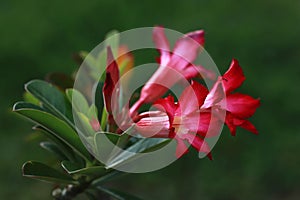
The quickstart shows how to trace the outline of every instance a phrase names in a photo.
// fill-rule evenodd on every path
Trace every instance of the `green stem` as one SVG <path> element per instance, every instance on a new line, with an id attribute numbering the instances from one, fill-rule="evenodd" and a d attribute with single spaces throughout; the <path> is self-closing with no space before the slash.
<path id="1" fill-rule="evenodd" d="M 53 196 L 55 200 L 71 200 L 78 195 L 85 192 L 88 192 L 89 189 L 97 188 L 97 189 L 102 191 L 104 193 L 114 197 L 118 199 L 116 196 L 116 194 L 114 194 L 104 188 L 103 188 L 99 185 L 113 178 L 118 175 L 122 175 L 126 173 L 124 173 L 119 171 L 115 171 L 108 173 L 108 174 L 98 178 L 94 179 L 90 181 L 83 181 L 78 185 L 69 185 L 62 189 L 58 188 L 54 190 L 53 189 L 52 196 Z"/>

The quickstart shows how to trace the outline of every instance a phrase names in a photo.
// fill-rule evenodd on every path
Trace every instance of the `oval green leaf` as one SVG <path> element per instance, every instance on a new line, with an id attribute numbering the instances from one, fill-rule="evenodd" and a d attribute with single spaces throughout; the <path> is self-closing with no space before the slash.
<path id="1" fill-rule="evenodd" d="M 23 174 L 23 176 L 27 177 L 44 181 L 58 183 L 73 184 L 77 184 L 78 182 L 72 179 L 72 177 L 66 174 L 60 172 L 55 169 L 44 164 L 39 162 L 33 161 L 29 161 L 25 163 L 22 168 Z"/>

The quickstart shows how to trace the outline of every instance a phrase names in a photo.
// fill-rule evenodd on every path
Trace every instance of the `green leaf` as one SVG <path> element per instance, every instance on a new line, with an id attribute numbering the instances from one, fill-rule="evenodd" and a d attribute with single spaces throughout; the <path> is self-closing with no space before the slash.
<path id="1" fill-rule="evenodd" d="M 143 138 L 126 149 L 113 158 L 109 160 L 109 162 L 106 167 L 107 169 L 112 168 L 116 166 L 122 165 L 123 163 L 128 162 L 141 156 L 142 155 L 138 153 L 144 153 L 158 149 L 170 142 L 170 139 L 160 138 Z"/>
<path id="2" fill-rule="evenodd" d="M 128 148 L 127 147 L 127 151 L 133 152 L 136 153 L 140 153 L 152 151 L 152 149 L 155 149 L 160 146 L 164 146 L 166 143 L 170 141 L 170 139 L 160 138 L 143 138 Z"/>
<path id="3" fill-rule="evenodd" d="M 86 99 L 78 90 L 72 89 L 67 89 L 66 91 L 66 95 L 69 101 L 72 105 L 72 108 L 78 112 L 85 113 L 83 114 L 87 115 L 89 108 L 89 107 L 88 103 Z"/>
<path id="4" fill-rule="evenodd" d="M 15 104 L 13 110 L 14 111 L 24 116 L 33 121 L 47 130 L 63 141 L 76 151 L 76 152 L 88 161 L 92 158 L 82 143 L 79 137 L 75 131 L 65 122 L 58 118 L 42 110 L 37 110 L 38 107 L 31 104 L 25 103 L 25 104 L 21 102 Z"/>
<path id="5" fill-rule="evenodd" d="M 30 93 L 29 92 L 25 92 L 23 97 L 26 102 L 31 103 L 38 106 L 40 105 L 40 101 L 36 98 Z"/>
<path id="6" fill-rule="evenodd" d="M 81 166 L 76 163 L 68 161 L 69 160 L 65 160 L 61 162 L 61 165 L 69 174 L 76 170 L 81 169 Z"/>
<path id="7" fill-rule="evenodd" d="M 13 111 L 21 109 L 32 109 L 47 112 L 44 109 L 37 105 L 27 102 L 24 102 L 23 101 L 15 103 L 13 107 Z"/>
<path id="8" fill-rule="evenodd" d="M 78 182 L 73 179 L 72 178 L 72 177 L 66 174 L 60 172 L 55 169 L 44 164 L 39 162 L 31 161 L 29 161 L 25 163 L 22 168 L 23 174 L 23 176 L 40 180 L 49 182 L 60 183 L 73 184 L 77 184 Z"/>
<path id="9" fill-rule="evenodd" d="M 94 155 L 97 159 L 102 161 L 105 160 L 109 159 L 111 153 L 114 148 L 114 144 L 117 142 L 119 138 L 119 135 L 114 133 L 104 132 L 97 132 L 94 136 L 93 140 L 94 146 L 95 155 Z M 112 142 L 113 144 L 111 144 Z"/>
<path id="10" fill-rule="evenodd" d="M 97 186 L 96 188 L 105 193 L 111 196 L 117 200 L 141 200 L 141 198 L 134 196 L 130 194 L 128 194 L 124 192 L 118 191 L 114 189 L 108 189 L 103 187 Z"/>
<path id="11" fill-rule="evenodd" d="M 97 132 L 94 136 L 94 141 L 96 149 L 96 153 L 98 156 L 100 152 L 100 150 L 102 155 L 107 155 L 109 156 L 111 152 L 112 152 L 114 147 L 120 139 L 121 135 L 113 133 L 107 132 Z M 102 139 L 106 139 L 102 137 L 106 137 L 110 140 L 109 141 L 113 143 L 113 146 L 110 144 L 106 142 L 107 141 Z"/>
<path id="12" fill-rule="evenodd" d="M 111 136 L 108 135 L 108 137 L 115 145 L 115 146 L 111 151 L 110 156 L 109 154 L 110 159 L 106 162 L 109 162 L 117 156 L 118 156 L 123 149 L 124 148 L 128 145 L 129 140 L 132 136 L 130 134 L 131 131 L 133 130 L 134 126 L 131 126 L 125 131 L 121 134 L 119 135 L 118 133 L 117 138 L 115 135 L 112 141 L 112 139 Z M 102 145 L 100 144 L 99 143 L 99 138 L 95 139 L 98 140 L 98 143 L 95 144 L 99 145 L 97 144 Z"/>
<path id="13" fill-rule="evenodd" d="M 75 129 L 74 125 L 72 122 L 72 111 L 69 103 L 68 105 L 64 95 L 64 94 L 52 85 L 44 81 L 38 80 L 33 80 L 24 85 L 26 86 L 25 87 L 26 91 L 30 92 L 32 95 L 40 101 L 45 109 L 54 115 L 67 122 L 71 127 Z"/>
<path id="14" fill-rule="evenodd" d="M 37 131 L 43 134 L 55 144 L 56 144 L 60 151 L 63 152 L 67 159 L 78 164 L 83 167 L 85 166 L 85 163 L 81 156 L 74 152 L 70 146 L 69 146 L 63 141 L 51 132 L 38 125 L 37 125 L 33 127 L 33 130 Z"/>
<path id="15" fill-rule="evenodd" d="M 70 175 L 83 175 L 87 176 L 96 177 L 102 176 L 108 172 L 110 171 L 108 170 L 107 170 L 102 166 L 93 166 L 84 168 L 80 168 L 80 166 L 79 166 L 74 163 L 67 161 L 63 161 L 62 160 L 61 165 Z"/>
<path id="16" fill-rule="evenodd" d="M 80 122 L 81 127 L 76 127 L 81 129 L 80 130 L 84 133 L 85 136 L 92 136 L 96 133 L 95 132 L 93 129 L 91 123 L 90 125 L 90 120 L 82 113 L 78 112 L 77 115 Z"/>
<path id="17" fill-rule="evenodd" d="M 128 145 L 129 140 L 131 137 L 130 133 L 132 130 L 134 126 L 131 126 L 125 131 L 121 134 L 118 134 L 106 132 L 99 132 L 95 134 L 94 139 L 95 146 L 96 150 L 96 157 L 101 160 L 105 160 L 106 163 L 112 163 L 113 160 L 114 162 L 117 157 L 118 159 L 120 154 L 124 155 L 124 151 L 126 154 L 129 158 L 128 153 L 132 153 L 122 149 Z M 112 144 L 108 142 L 107 141 L 105 137 L 107 137 Z M 106 167 L 107 169 L 110 167 Z"/>
<path id="18" fill-rule="evenodd" d="M 105 134 L 110 141 L 115 144 L 117 143 L 121 136 L 122 135 L 114 133 L 108 132 L 98 132 L 98 134 Z"/>
<path id="19" fill-rule="evenodd" d="M 129 141 L 129 139 L 133 136 L 131 136 L 133 128 L 134 130 L 134 125 L 133 125 L 130 127 L 120 135 L 119 136 L 117 143 L 116 141 L 116 146 L 120 147 L 121 148 L 125 148 Z"/>
<path id="20" fill-rule="evenodd" d="M 98 120 L 98 111 L 96 106 L 94 105 L 96 104 L 92 104 L 88 110 L 87 115 L 88 119 L 94 119 Z"/>
<path id="21" fill-rule="evenodd" d="M 52 153 L 60 160 L 67 160 L 67 157 L 65 155 L 60 149 L 57 144 L 53 143 L 54 142 L 44 141 L 46 142 L 41 142 L 40 145 L 42 148 Z"/>

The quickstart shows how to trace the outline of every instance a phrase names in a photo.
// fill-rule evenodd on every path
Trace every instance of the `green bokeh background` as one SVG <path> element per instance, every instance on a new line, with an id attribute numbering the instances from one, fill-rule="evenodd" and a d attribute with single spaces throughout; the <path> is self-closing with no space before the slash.
<path id="1" fill-rule="evenodd" d="M 1 0 L 0 5 L 0 64 L 1 68 L 0 123 L 0 163 L 0 199 L 50 199 L 50 184 L 27 179 L 21 176 L 21 167 L 25 160 L 39 160 L 48 161 L 51 156 L 38 147 L 38 141 L 30 139 L 31 124 L 10 113 L 13 103 L 21 99 L 24 83 L 34 78 L 42 78 L 49 72 L 57 71 L 67 73 L 74 71 L 77 66 L 71 58 L 72 53 L 82 50 L 90 51 L 103 40 L 105 33 L 112 29 L 123 31 L 138 27 L 161 25 L 184 33 L 201 28 L 206 29 L 206 48 L 223 74 L 233 57 L 238 59 L 244 70 L 247 79 L 240 91 L 261 98 L 261 106 L 251 120 L 261 133 L 257 136 L 239 129 L 236 137 L 231 137 L 226 127 L 219 141 L 213 151 L 214 161 L 206 159 L 198 160 L 197 154 L 193 151 L 167 168 L 146 174 L 131 174 L 115 181 L 110 185 L 116 188 L 126 190 L 147 199 L 223 199 L 290 199 L 300 199 L 300 158 L 299 154 L 300 138 L 299 114 L 300 110 L 299 102 L 300 98 L 299 82 L 300 68 L 300 1 L 283 0 L 263 1 L 255 0 L 242 2 L 238 0 L 216 1 L 203 0 L 143 1 L 132 0 L 128 1 L 115 0 L 99 1 L 67 1 Z"/>

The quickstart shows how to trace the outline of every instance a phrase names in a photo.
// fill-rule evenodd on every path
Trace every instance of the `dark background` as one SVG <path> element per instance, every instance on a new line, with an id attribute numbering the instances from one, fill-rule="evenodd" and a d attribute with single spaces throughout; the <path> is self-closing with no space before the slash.
<path id="1" fill-rule="evenodd" d="M 51 156 L 38 147 L 38 140 L 31 137 L 31 124 L 11 113 L 12 104 L 22 98 L 23 84 L 34 78 L 42 78 L 49 72 L 58 71 L 70 74 L 78 67 L 71 58 L 72 53 L 82 50 L 90 51 L 103 40 L 104 35 L 111 29 L 122 31 L 138 27 L 151 26 L 159 24 L 184 33 L 201 28 L 206 30 L 206 48 L 220 69 L 221 73 L 225 72 L 232 58 L 238 58 L 247 78 L 240 91 L 261 98 L 261 106 L 251 120 L 261 133 L 257 136 L 243 130 L 239 129 L 236 137 L 231 137 L 226 127 L 219 141 L 213 151 L 214 161 L 206 159 L 199 160 L 194 151 L 168 167 L 155 172 L 144 174 L 132 174 L 115 181 L 111 185 L 117 188 L 126 190 L 147 199 L 287 199 L 300 199 L 300 158 L 299 154 L 300 138 L 299 114 L 300 110 L 299 102 L 300 94 L 299 85 L 300 65 L 300 1 L 279 0 L 265 1 L 255 0 L 242 2 L 238 0 L 216 1 L 202 0 L 174 1 L 118 1 L 114 0 L 100 1 L 33 1 L 1 0 L 0 5 L 0 50 L 1 82 L 0 109 L 1 113 L 0 156 L 0 199 L 50 199 L 50 184 L 23 178 L 21 174 L 21 166 L 27 160 L 51 160 Z"/>

